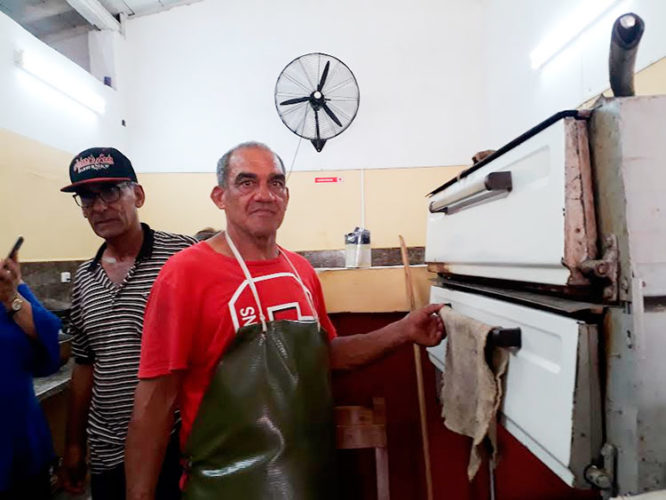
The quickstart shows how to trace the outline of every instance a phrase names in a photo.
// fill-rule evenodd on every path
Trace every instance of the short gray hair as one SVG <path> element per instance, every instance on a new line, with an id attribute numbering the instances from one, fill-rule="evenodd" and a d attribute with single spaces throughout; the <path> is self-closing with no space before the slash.
<path id="1" fill-rule="evenodd" d="M 283 162 L 279 155 L 273 151 L 265 144 L 254 141 L 249 141 L 237 145 L 228 151 L 217 161 L 217 170 L 216 168 L 218 185 L 221 187 L 226 187 L 230 160 L 234 153 L 242 149 L 250 149 L 254 148 L 263 150 L 272 153 L 276 160 L 283 174 L 286 174 L 286 170 Z"/>

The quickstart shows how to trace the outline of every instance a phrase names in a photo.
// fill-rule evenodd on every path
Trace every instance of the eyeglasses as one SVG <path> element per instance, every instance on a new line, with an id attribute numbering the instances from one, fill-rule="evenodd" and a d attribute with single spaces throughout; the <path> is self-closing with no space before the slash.
<path id="1" fill-rule="evenodd" d="M 132 184 L 129 182 L 121 182 L 123 183 L 104 185 L 96 192 L 88 191 L 84 191 L 74 194 L 73 197 L 77 205 L 84 209 L 88 209 L 93 206 L 97 198 L 99 198 L 107 204 L 116 202 L 121 198 L 122 192 L 122 188 Z"/>

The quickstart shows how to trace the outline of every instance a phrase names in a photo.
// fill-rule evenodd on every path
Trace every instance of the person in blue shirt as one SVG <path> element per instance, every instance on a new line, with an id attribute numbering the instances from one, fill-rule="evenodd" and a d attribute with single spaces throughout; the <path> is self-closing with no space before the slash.
<path id="1" fill-rule="evenodd" d="M 20 266 L 17 261 L 7 258 L 0 261 L 0 354 L 0 455 L 0 500 L 19 498 L 39 500 L 50 498 L 50 485 L 49 468 L 54 458 L 54 452 L 49 428 L 34 391 L 32 377 L 49 375 L 59 369 L 59 353 L 58 332 L 60 328 L 60 320 L 41 305 L 21 278 Z"/>

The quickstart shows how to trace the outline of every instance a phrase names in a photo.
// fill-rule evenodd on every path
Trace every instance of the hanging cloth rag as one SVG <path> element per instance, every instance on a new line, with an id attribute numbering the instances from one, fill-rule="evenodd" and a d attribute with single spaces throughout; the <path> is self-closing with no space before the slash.
<path id="1" fill-rule="evenodd" d="M 245 275 L 259 311 L 261 323 L 242 327 L 221 358 L 200 406 L 185 448 L 188 476 L 184 493 L 185 500 L 233 499 L 252 500 L 307 500 L 335 498 L 335 432 L 330 384 L 328 339 L 326 333 L 321 329 L 314 304 L 298 273 L 284 252 L 279 253 L 290 265 L 309 302 L 315 321 L 266 321 L 253 278 L 231 239 L 225 234 L 228 243 Z"/>
<path id="2" fill-rule="evenodd" d="M 480 467 L 483 457 L 483 442 L 488 435 L 492 448 L 491 461 L 495 463 L 497 453 L 496 438 L 496 414 L 501 402 L 502 392 L 501 379 L 506 370 L 509 354 L 506 349 L 496 348 L 489 351 L 489 360 L 486 355 L 486 348 L 488 335 L 493 327 L 455 312 L 446 306 L 440 310 L 447 334 L 447 344 L 441 398 L 443 406 L 442 413 L 446 427 L 455 432 L 473 438 L 467 471 L 468 479 L 472 480 Z"/>

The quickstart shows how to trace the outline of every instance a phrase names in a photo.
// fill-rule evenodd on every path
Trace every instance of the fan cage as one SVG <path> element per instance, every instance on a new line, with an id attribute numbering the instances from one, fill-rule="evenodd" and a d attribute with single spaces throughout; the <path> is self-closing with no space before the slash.
<path id="1" fill-rule="evenodd" d="M 288 105 L 281 105 L 285 100 L 309 96 L 316 90 L 327 62 L 330 62 L 328 74 L 324 85 L 321 90 L 327 105 L 340 121 L 342 126 L 337 125 L 324 109 L 320 108 L 317 114 L 319 119 L 320 139 L 327 140 L 337 136 L 348 128 L 356 116 L 360 102 L 360 98 L 357 80 L 348 66 L 334 56 L 319 52 L 314 52 L 297 57 L 287 64 L 278 77 L 275 87 L 275 106 L 282 122 L 293 132 L 299 136 L 310 140 L 317 139 L 315 112 L 309 101 Z"/>

